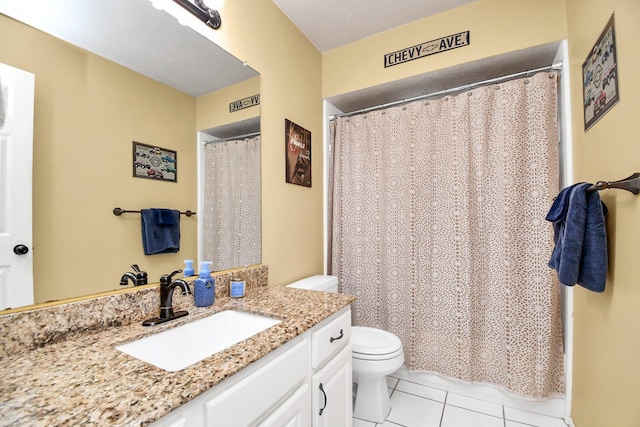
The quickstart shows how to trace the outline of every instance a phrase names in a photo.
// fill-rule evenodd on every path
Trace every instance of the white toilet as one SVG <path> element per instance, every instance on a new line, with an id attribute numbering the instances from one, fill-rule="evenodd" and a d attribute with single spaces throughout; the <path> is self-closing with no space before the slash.
<path id="1" fill-rule="evenodd" d="M 353 326 L 351 332 L 353 382 L 357 384 L 353 413 L 353 417 L 380 423 L 384 421 L 388 415 L 391 408 L 388 389 L 387 390 L 386 376 L 394 372 L 401 367 L 404 362 L 404 355 L 400 339 L 395 335 L 389 332 L 374 328 Z M 324 275 L 315 275 L 290 284 L 289 287 L 330 292 L 337 292 L 338 279 L 334 276 Z"/>

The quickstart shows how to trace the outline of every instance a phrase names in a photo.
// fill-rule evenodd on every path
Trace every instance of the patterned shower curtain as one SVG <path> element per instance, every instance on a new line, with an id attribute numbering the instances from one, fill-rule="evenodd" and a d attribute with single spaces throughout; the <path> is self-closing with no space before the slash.
<path id="1" fill-rule="evenodd" d="M 453 96 L 409 104 L 335 120 L 331 124 L 333 152 L 330 192 L 330 273 L 339 277 L 341 291 L 358 297 L 352 308 L 353 324 L 381 328 L 397 334 L 403 343 L 407 367 L 469 382 L 491 384 L 520 397 L 539 400 L 564 394 L 564 373 L 560 291 L 555 275 L 547 265 L 553 246 L 553 232 L 545 217 L 559 186 L 556 73 L 540 73 L 530 77 L 478 88 Z"/>
<path id="2" fill-rule="evenodd" d="M 212 261 L 212 271 L 217 271 L 261 263 L 261 257 L 260 136 L 249 139 L 210 143 L 206 145 L 205 166 L 204 201 L 202 251 L 205 261 Z"/>

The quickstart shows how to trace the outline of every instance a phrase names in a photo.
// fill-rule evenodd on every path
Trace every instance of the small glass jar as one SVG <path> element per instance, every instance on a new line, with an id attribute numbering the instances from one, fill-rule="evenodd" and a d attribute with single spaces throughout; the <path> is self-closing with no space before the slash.
<path id="1" fill-rule="evenodd" d="M 241 271 L 237 271 L 232 273 L 232 277 L 230 283 L 229 294 L 231 298 L 241 298 L 245 296 L 246 283 L 243 275 Z"/>

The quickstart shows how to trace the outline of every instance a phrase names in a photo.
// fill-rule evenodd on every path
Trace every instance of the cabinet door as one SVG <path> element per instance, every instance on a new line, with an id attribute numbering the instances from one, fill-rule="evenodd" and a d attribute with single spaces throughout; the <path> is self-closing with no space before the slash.
<path id="1" fill-rule="evenodd" d="M 279 407 L 264 421 L 257 427 L 307 427 L 310 425 L 311 413 L 311 404 L 310 389 L 308 384 L 304 384 L 286 401 Z"/>
<path id="2" fill-rule="evenodd" d="M 313 427 L 352 427 L 352 364 L 351 345 L 349 344 L 312 377 L 312 407 Z"/>

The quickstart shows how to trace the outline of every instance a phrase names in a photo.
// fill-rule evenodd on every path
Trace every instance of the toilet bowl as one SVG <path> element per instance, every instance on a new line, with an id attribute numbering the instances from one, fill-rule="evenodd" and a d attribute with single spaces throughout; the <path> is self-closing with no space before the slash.
<path id="1" fill-rule="evenodd" d="M 357 384 L 356 395 L 353 412 L 354 417 L 375 422 L 384 422 L 390 411 L 391 407 L 386 380 L 386 376 L 394 372 L 401 367 L 404 362 L 404 356 L 401 341 L 396 335 L 383 330 L 366 327 L 352 327 L 351 337 L 352 351 L 352 363 L 353 381 Z"/>
<path id="2" fill-rule="evenodd" d="M 386 381 L 386 376 L 394 372 L 401 367 L 404 362 L 404 355 L 400 339 L 392 333 L 376 328 L 353 326 L 351 330 L 352 360 L 352 371 L 353 381 L 356 385 L 356 392 L 353 411 L 353 417 L 375 422 L 384 422 L 390 411 L 391 407 Z M 289 287 L 330 292 L 337 292 L 338 279 L 334 276 L 318 275 L 303 279 L 287 286 Z"/>

